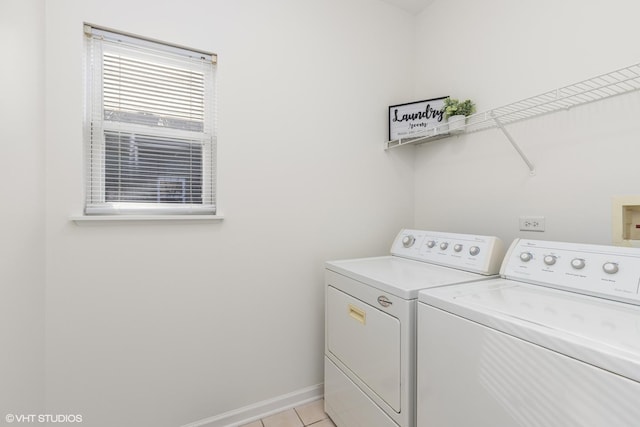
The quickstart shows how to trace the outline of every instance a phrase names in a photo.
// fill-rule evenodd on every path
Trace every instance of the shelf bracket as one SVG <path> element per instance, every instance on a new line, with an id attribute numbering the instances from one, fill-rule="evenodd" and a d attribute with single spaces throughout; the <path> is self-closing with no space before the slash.
<path id="1" fill-rule="evenodd" d="M 535 166 L 527 157 L 504 126 L 500 121 L 495 115 L 493 111 L 491 111 L 491 116 L 495 122 L 497 126 L 503 133 L 508 140 L 526 164 L 529 169 L 531 175 L 535 175 Z"/>

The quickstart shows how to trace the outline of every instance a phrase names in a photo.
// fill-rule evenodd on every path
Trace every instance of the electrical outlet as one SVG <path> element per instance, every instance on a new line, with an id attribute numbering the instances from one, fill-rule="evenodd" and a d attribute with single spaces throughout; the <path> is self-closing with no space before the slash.
<path id="1" fill-rule="evenodd" d="M 545 217 L 541 216 L 519 216 L 519 227 L 521 231 L 528 231 L 545 232 Z"/>

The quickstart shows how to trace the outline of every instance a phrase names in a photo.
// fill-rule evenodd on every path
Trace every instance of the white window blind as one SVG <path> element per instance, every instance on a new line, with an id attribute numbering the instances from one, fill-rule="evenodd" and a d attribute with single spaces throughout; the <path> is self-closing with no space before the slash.
<path id="1" fill-rule="evenodd" d="M 85 125 L 86 159 L 86 195 L 85 214 L 215 214 L 216 210 L 215 55 L 181 48 L 85 25 L 87 37 L 87 111 Z"/>

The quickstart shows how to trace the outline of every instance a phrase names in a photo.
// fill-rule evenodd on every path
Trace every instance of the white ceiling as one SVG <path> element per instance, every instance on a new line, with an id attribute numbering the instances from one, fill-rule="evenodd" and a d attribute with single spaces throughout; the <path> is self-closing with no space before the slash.
<path id="1" fill-rule="evenodd" d="M 381 0 L 387 3 L 400 8 L 412 14 L 417 14 L 421 12 L 430 4 L 435 0 Z"/>

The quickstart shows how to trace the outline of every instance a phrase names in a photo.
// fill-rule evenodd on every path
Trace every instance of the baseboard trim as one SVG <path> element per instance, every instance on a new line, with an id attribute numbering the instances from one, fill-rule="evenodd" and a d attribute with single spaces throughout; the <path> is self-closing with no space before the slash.
<path id="1" fill-rule="evenodd" d="M 324 392 L 322 383 L 312 386 L 270 399 L 266 400 L 231 411 L 181 426 L 182 427 L 237 427 L 294 407 L 302 405 L 322 398 Z"/>

